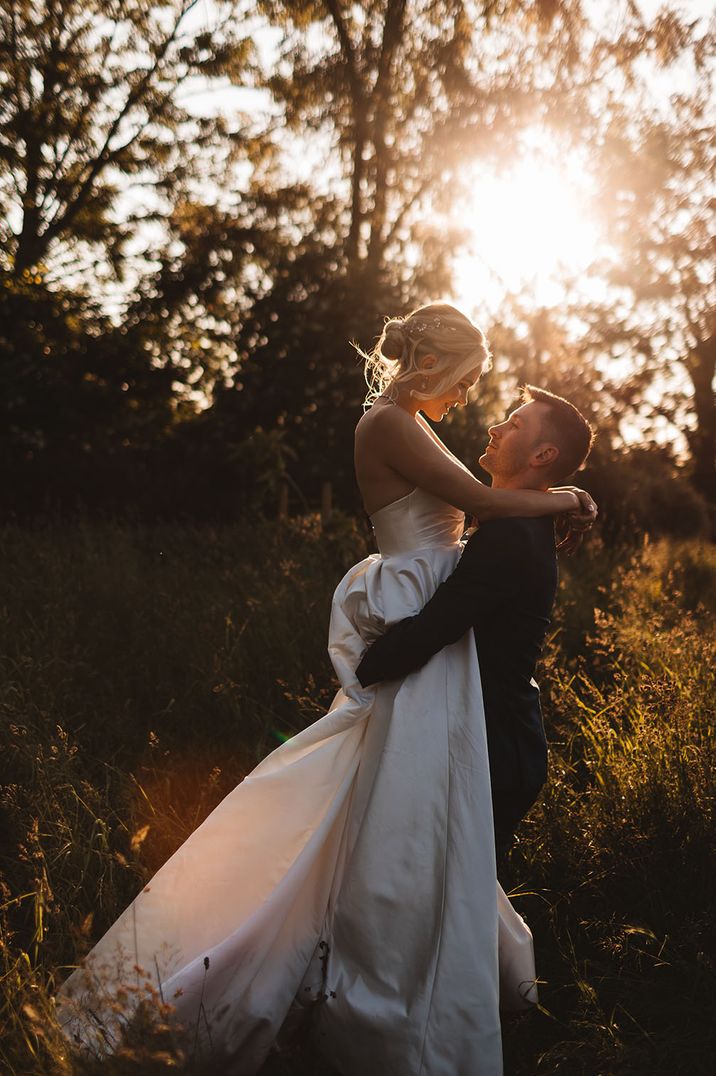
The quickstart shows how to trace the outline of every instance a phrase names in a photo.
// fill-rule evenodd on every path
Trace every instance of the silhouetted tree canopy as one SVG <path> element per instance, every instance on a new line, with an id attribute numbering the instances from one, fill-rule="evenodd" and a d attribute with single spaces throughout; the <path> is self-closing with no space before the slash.
<path id="1" fill-rule="evenodd" d="M 220 21 L 211 29 L 184 30 L 195 0 L 165 0 L 149 7 L 140 0 L 117 0 L 113 3 L 9 0 L 0 7 L 0 185 L 4 208 L 0 222 L 0 300 L 4 365 L 3 426 L 9 460 L 30 463 L 29 483 L 58 496 L 94 457 L 95 481 L 81 488 L 82 497 L 95 498 L 103 467 L 109 484 L 118 478 L 107 457 L 125 455 L 124 468 L 138 467 L 137 454 L 160 448 L 203 390 L 234 360 L 232 339 L 244 309 L 242 277 L 255 278 L 274 257 L 277 216 L 290 212 L 291 191 L 284 198 L 272 180 L 256 194 L 249 182 L 238 196 L 237 169 L 247 166 L 267 178 L 272 169 L 265 137 L 253 130 L 249 117 L 199 119 L 179 104 L 179 91 L 197 79 L 244 79 L 254 51 L 238 4 L 219 4 Z"/>
<path id="2" fill-rule="evenodd" d="M 571 397 L 599 424 L 604 461 L 622 451 L 623 420 L 645 421 L 657 414 L 687 428 L 694 482 L 714 498 L 713 36 L 666 9 L 648 24 L 632 4 L 611 20 L 578 0 L 445 0 L 428 4 L 415 0 L 213 3 L 203 11 L 192 2 L 5 0 L 0 8 L 0 334 L 4 454 L 16 477 L 2 493 L 9 505 L 30 488 L 61 503 L 75 494 L 89 504 L 140 506 L 142 511 L 228 515 L 272 506 L 280 483 L 287 480 L 298 505 L 315 504 L 323 480 L 332 480 L 340 503 L 356 507 L 351 434 L 364 393 L 361 363 L 350 341 L 369 349 L 384 317 L 451 292 L 453 258 L 465 235 L 453 207 L 466 193 L 470 163 L 497 173 L 530 153 L 529 130 L 545 129 L 566 151 L 579 145 L 600 178 L 600 212 L 612 245 L 610 256 L 588 272 L 600 285 L 599 299 L 568 290 L 562 307 L 545 310 L 527 294 L 508 296 L 490 335 L 497 362 L 472 408 L 444 425 L 449 443 L 473 462 L 487 426 L 513 396 L 519 381 L 535 381 Z M 201 118 L 187 107 L 190 90 L 232 84 L 253 92 L 262 109 Z M 658 78 L 689 67 L 678 95 L 660 91 Z M 676 374 L 659 397 L 666 369 Z"/>

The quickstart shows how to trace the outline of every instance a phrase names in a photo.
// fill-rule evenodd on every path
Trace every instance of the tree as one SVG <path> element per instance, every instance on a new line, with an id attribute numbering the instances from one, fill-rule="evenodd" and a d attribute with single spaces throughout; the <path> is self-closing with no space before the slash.
<path id="1" fill-rule="evenodd" d="M 605 206 L 618 256 L 603 268 L 615 293 L 631 297 L 631 303 L 622 303 L 609 333 L 615 347 L 629 339 L 633 347 L 675 381 L 676 401 L 668 395 L 656 404 L 657 411 L 672 421 L 681 421 L 690 447 L 694 486 L 716 505 L 716 166 L 716 147 L 713 136 L 716 114 L 713 88 L 716 35 L 690 40 L 689 50 L 698 78 L 694 91 L 673 97 L 671 113 L 663 117 L 651 111 L 635 118 L 615 112 L 605 132 L 602 150 L 609 203 Z M 678 402 L 681 395 L 691 398 L 687 416 Z"/>
<path id="2" fill-rule="evenodd" d="M 0 13 L 0 189 L 6 214 L 0 227 L 0 256 L 5 270 L 20 278 L 25 270 L 43 265 L 45 281 L 80 281 L 86 272 L 120 276 L 127 266 L 127 245 L 139 226 L 161 217 L 163 204 L 185 191 L 189 182 L 208 173 L 199 162 L 220 138 L 226 148 L 234 137 L 221 119 L 197 120 L 177 103 L 177 90 L 197 76 L 238 78 L 248 59 L 251 42 L 240 38 L 231 26 L 241 26 L 236 5 L 224 5 L 234 17 L 213 30 L 184 32 L 186 17 L 198 0 L 162 0 L 148 7 L 142 0 L 4 0 Z M 122 201 L 129 180 L 143 191 L 133 208 Z"/>
<path id="3" fill-rule="evenodd" d="M 252 54 L 244 10 L 238 2 L 215 5 L 222 19 L 211 28 L 186 23 L 196 0 L 164 0 L 148 6 L 141 0 L 41 0 L 6 0 L 0 8 L 0 299 L 5 457 L 25 466 L 19 484 L 42 478 L 56 488 L 94 463 L 94 487 L 110 475 L 109 459 L 124 457 L 124 467 L 137 466 L 138 456 L 161 444 L 181 415 L 181 407 L 221 372 L 237 318 L 226 317 L 243 271 L 259 271 L 263 251 L 272 238 L 270 195 L 264 193 L 262 204 L 236 196 L 236 167 L 250 155 L 257 171 L 266 159 L 266 145 L 245 119 L 195 118 L 179 103 L 178 93 L 195 79 L 241 79 Z"/>
<path id="4" fill-rule="evenodd" d="M 716 148 L 714 143 L 716 34 L 664 7 L 641 35 L 642 67 L 618 86 L 612 79 L 572 96 L 578 104 L 579 125 L 571 118 L 564 128 L 565 142 L 586 147 L 598 191 L 593 210 L 604 227 L 607 244 L 584 281 L 565 281 L 565 299 L 559 310 L 535 312 L 524 297 L 513 304 L 513 322 L 519 330 L 512 340 L 511 358 L 559 383 L 600 401 L 599 423 L 617 446 L 625 425 L 640 426 L 644 437 L 662 438 L 668 429 L 683 430 L 689 445 L 693 486 L 712 502 L 716 502 L 716 246 Z"/>

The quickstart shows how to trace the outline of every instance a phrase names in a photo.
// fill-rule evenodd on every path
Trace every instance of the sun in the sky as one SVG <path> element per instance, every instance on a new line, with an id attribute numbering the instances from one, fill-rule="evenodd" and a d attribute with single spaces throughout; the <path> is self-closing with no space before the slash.
<path id="1" fill-rule="evenodd" d="M 471 307 L 479 300 L 474 289 L 485 288 L 485 301 L 492 304 L 508 291 L 528 290 L 535 301 L 541 304 L 557 303 L 563 295 L 560 281 L 563 276 L 583 274 L 598 252 L 600 237 L 594 213 L 590 211 L 592 190 L 589 176 L 578 158 L 559 161 L 542 154 L 536 154 L 498 175 L 476 171 L 471 185 L 472 193 L 468 203 L 459 206 L 459 224 L 469 230 L 469 237 L 465 249 L 456 260 L 456 293 Z"/>

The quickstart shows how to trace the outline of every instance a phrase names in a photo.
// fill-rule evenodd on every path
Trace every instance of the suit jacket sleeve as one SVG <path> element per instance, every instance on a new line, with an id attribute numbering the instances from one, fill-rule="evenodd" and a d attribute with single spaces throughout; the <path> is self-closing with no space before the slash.
<path id="1" fill-rule="evenodd" d="M 494 610 L 513 598 L 519 586 L 520 566 L 524 561 L 525 535 L 521 527 L 513 521 L 499 519 L 487 522 L 470 538 L 455 570 L 439 587 L 420 613 L 393 626 L 366 651 L 356 671 L 357 677 L 363 687 L 382 680 L 401 678 L 423 665 L 438 651 L 461 638 L 464 633 L 478 622 L 488 622 Z"/>

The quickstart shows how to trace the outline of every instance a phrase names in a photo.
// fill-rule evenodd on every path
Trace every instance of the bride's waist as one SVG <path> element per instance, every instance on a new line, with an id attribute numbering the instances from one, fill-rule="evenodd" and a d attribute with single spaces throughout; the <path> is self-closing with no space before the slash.
<path id="1" fill-rule="evenodd" d="M 422 556 L 458 555 L 462 549 L 461 543 L 453 538 L 449 541 L 438 542 L 434 541 L 409 546 L 394 544 L 390 542 L 379 542 L 378 547 L 381 558 L 386 559 L 409 559 Z"/>
<path id="2" fill-rule="evenodd" d="M 423 546 L 411 549 L 382 549 L 380 553 L 373 554 L 348 571 L 336 590 L 333 600 L 329 649 L 357 647 L 358 658 L 368 644 L 385 631 L 389 625 L 419 612 L 457 565 L 462 546 L 454 541 L 448 544 Z"/>

